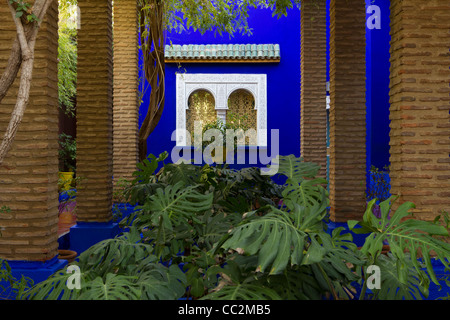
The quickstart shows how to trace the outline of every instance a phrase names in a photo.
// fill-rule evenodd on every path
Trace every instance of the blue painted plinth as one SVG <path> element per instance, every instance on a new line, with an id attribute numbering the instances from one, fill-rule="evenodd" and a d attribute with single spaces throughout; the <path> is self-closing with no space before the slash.
<path id="1" fill-rule="evenodd" d="M 67 233 L 58 238 L 58 249 L 67 250 L 71 249 L 70 248 L 70 235 L 71 234 Z"/>
<path id="2" fill-rule="evenodd" d="M 106 239 L 110 239 L 116 237 L 119 232 L 119 227 L 118 223 L 114 222 L 77 222 L 77 224 L 70 229 L 70 249 L 80 254 L 86 250 L 93 245 L 97 243 Z"/>
<path id="3" fill-rule="evenodd" d="M 20 280 L 23 276 L 29 278 L 33 280 L 34 284 L 36 284 L 45 280 L 50 276 L 61 269 L 62 269 L 68 264 L 68 260 L 61 260 L 56 256 L 50 260 L 41 262 L 41 261 L 6 260 L 11 269 L 11 274 L 16 280 Z M 15 292 L 11 292 L 11 290 L 8 283 L 2 282 L 1 284 L 6 290 L 2 293 L 1 297 L 9 299 L 14 299 L 16 294 Z"/>

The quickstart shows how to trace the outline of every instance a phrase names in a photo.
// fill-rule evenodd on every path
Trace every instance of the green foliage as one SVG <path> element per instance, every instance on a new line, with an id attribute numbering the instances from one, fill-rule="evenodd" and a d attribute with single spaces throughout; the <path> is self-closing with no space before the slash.
<path id="1" fill-rule="evenodd" d="M 139 210 L 128 221 L 133 220 L 133 227 L 143 233 L 143 242 L 151 244 L 155 249 L 155 254 L 164 261 L 183 263 L 189 285 L 187 294 L 195 297 L 220 298 L 252 297 L 256 299 L 269 298 L 316 297 L 331 291 L 344 292 L 343 286 L 357 279 L 344 262 L 360 263 L 353 251 L 346 248 L 353 247 L 336 232 L 332 237 L 324 231 L 323 220 L 328 205 L 327 192 L 322 186 L 323 179 L 313 179 L 318 170 L 318 166 L 290 157 L 281 157 L 280 174 L 286 175 L 288 181 L 285 186 L 276 185 L 269 177 L 261 175 L 257 168 L 234 170 L 224 167 L 197 166 L 186 164 L 166 164 L 156 175 L 148 176 L 140 183 L 136 181 L 130 192 L 132 198 L 140 201 Z M 296 290 L 288 291 L 279 287 L 273 279 L 286 274 L 295 274 L 301 271 L 306 275 L 315 272 L 319 274 L 318 280 L 312 280 L 314 284 L 302 286 L 303 294 Z M 146 168 L 154 172 L 159 158 L 150 155 Z M 237 268 L 229 268 L 232 263 L 242 257 L 251 257 Z M 250 294 L 255 287 L 260 287 L 262 292 Z M 316 287 L 314 293 L 308 292 L 309 286 Z M 278 204 L 283 198 L 283 206 Z M 226 267 L 221 266 L 226 261 Z M 289 187 L 289 191 L 282 190 Z M 227 276 L 231 272 L 235 275 Z"/>
<path id="2" fill-rule="evenodd" d="M 19 279 L 17 279 L 12 275 L 11 268 L 7 262 L 7 261 L 0 259 L 0 300 L 5 299 L 12 299 L 16 296 L 20 296 L 33 285 L 33 280 L 27 277 L 23 276 Z"/>
<path id="3" fill-rule="evenodd" d="M 11 212 L 11 210 L 8 206 L 4 205 L 1 207 L 0 208 L 0 213 L 7 213 Z"/>
<path id="4" fill-rule="evenodd" d="M 252 30 L 248 24 L 248 13 L 251 8 L 270 8 L 275 16 L 279 16 L 287 15 L 287 11 L 295 6 L 300 6 L 300 0 L 251 0 L 233 1 L 225 0 L 203 1 L 188 1 L 172 0 L 170 1 L 165 1 L 166 18 L 164 22 L 169 30 L 181 33 L 192 28 L 193 30 L 203 33 L 210 30 L 219 35 L 227 32 L 232 37 L 235 33 L 246 34 L 251 34 Z M 145 9 L 151 9 L 151 0 L 142 0 Z"/>
<path id="5" fill-rule="evenodd" d="M 25 18 L 28 23 L 38 21 L 38 19 L 35 14 L 31 11 L 31 4 L 25 1 L 21 0 L 9 0 L 9 3 L 15 7 L 16 12 L 15 17 L 18 18 Z"/>
<path id="6" fill-rule="evenodd" d="M 320 166 L 314 163 L 307 163 L 303 162 L 302 158 L 297 158 L 293 155 L 289 155 L 287 156 L 275 158 L 274 165 L 278 164 L 278 174 L 285 176 L 289 179 L 297 181 L 307 178 L 312 178 L 316 177 L 319 170 Z"/>
<path id="7" fill-rule="evenodd" d="M 236 170 L 223 166 L 197 166 L 190 164 L 163 164 L 167 154 L 163 153 L 157 157 L 151 155 L 140 165 L 134 179 L 126 189 L 126 194 L 137 206 L 137 210 L 120 222 L 128 231 L 118 238 L 101 242 L 84 252 L 75 264 L 80 266 L 82 289 L 69 291 L 65 283 L 71 275 L 63 271 L 25 292 L 22 297 L 28 299 L 174 299 L 182 297 L 198 299 L 264 299 L 301 300 L 330 298 L 335 299 L 350 299 L 359 294 L 360 298 L 383 299 L 420 299 L 428 294 L 430 279 L 437 284 L 430 262 L 431 250 L 449 268 L 445 258 L 450 256 L 449 245 L 436 237 L 448 236 L 448 231 L 440 223 L 406 219 L 413 204 L 403 203 L 393 213 L 391 198 L 380 204 L 381 217 L 377 217 L 371 212 L 376 199 L 370 201 L 362 221 L 350 221 L 349 226 L 354 232 L 370 233 L 363 247 L 357 248 L 350 233 L 345 233 L 343 228 L 336 228 L 330 235 L 325 224 L 329 202 L 324 180 L 316 177 L 319 167 L 294 156 L 279 157 L 279 174 L 287 179 L 283 185 L 276 185 L 271 178 L 261 174 L 256 167 Z M 366 270 L 369 265 L 377 265 L 381 271 L 381 287 L 367 295 Z M 382 244 L 389 241 L 392 251 L 387 255 L 381 254 Z M 354 284 L 362 285 L 362 291 L 357 293 Z"/>
<path id="8" fill-rule="evenodd" d="M 398 198 L 393 196 L 380 203 L 381 217 L 377 217 L 373 214 L 372 209 L 377 199 L 370 200 L 362 221 L 348 221 L 349 227 L 356 233 L 369 233 L 360 251 L 368 257 L 370 264 L 385 266 L 389 263 L 380 254 L 383 243 L 388 242 L 396 268 L 395 276 L 398 283 L 397 288 L 406 295 L 408 290 L 404 287 L 410 282 L 412 277 L 419 278 L 420 291 L 427 292 L 430 279 L 439 286 L 439 284 L 432 267 L 430 254 L 433 253 L 443 264 L 446 268 L 450 270 L 448 259 L 450 255 L 450 244 L 436 237 L 449 237 L 449 232 L 445 227 L 432 222 L 413 219 L 410 210 L 416 207 L 412 202 L 404 202 L 393 212 L 392 206 Z M 382 282 L 381 286 L 393 289 L 392 282 L 388 284 Z M 377 294 L 382 295 L 386 291 L 382 291 Z M 357 224 L 362 228 L 354 228 Z M 386 276 L 383 280 L 389 280 Z M 424 262 L 421 264 L 419 258 Z M 393 296 L 388 294 L 387 298 Z"/>
<path id="9" fill-rule="evenodd" d="M 69 135 L 63 133 L 59 135 L 59 159 L 62 163 L 62 167 L 60 167 L 60 171 L 75 171 L 76 161 L 76 140 Z"/>
<path id="10" fill-rule="evenodd" d="M 131 182 L 124 178 L 120 178 L 114 181 L 113 200 L 114 203 L 127 203 L 128 199 L 125 194 L 127 189 L 131 186 Z"/>
<path id="11" fill-rule="evenodd" d="M 56 273 L 46 280 L 36 285 L 19 296 L 20 299 L 39 300 L 54 300 L 58 299 L 65 300 L 124 300 L 153 299 L 177 299 L 184 294 L 186 283 L 186 278 L 179 268 L 174 266 L 166 267 L 160 263 L 152 253 L 152 247 L 146 244 L 136 243 L 140 236 L 133 231 L 123 236 L 113 239 L 105 240 L 93 246 L 81 254 L 77 261 L 71 264 L 79 266 L 80 270 L 81 289 L 69 289 L 67 283 L 72 274 L 65 269 Z"/>
<path id="12" fill-rule="evenodd" d="M 74 101 L 76 96 L 77 70 L 77 32 L 76 23 L 74 17 L 75 15 L 77 0 L 60 0 L 59 3 L 58 46 L 58 91 L 60 107 L 64 109 L 65 113 L 73 117 L 75 114 L 75 105 Z"/>
<path id="13" fill-rule="evenodd" d="M 211 208 L 213 194 L 203 194 L 197 191 L 195 186 L 185 186 L 181 181 L 172 186 L 168 186 L 163 189 L 159 188 L 154 195 L 150 196 L 146 202 L 142 207 L 142 213 L 135 221 L 135 225 L 140 228 L 147 228 L 143 235 L 153 240 L 158 257 L 161 257 L 163 249 L 174 239 L 176 239 L 177 234 L 173 232 L 176 227 L 183 229 L 190 228 L 189 221 L 195 218 L 196 214 L 204 212 Z"/>
<path id="14" fill-rule="evenodd" d="M 281 297 L 277 293 L 277 292 L 269 288 L 263 286 L 252 284 L 248 284 L 244 283 L 225 287 L 217 291 L 212 292 L 207 296 L 201 299 L 216 300 L 281 300 Z"/>
<path id="15" fill-rule="evenodd" d="M 163 162 L 168 156 L 168 152 L 163 152 L 165 153 L 160 154 L 158 158 L 151 154 L 145 159 L 140 163 L 137 164 L 137 168 L 140 169 L 132 174 L 136 177 L 133 183 L 146 184 L 152 181 L 153 176 L 155 171 L 158 167 L 160 162 Z"/>
<path id="16" fill-rule="evenodd" d="M 375 290 L 373 299 L 394 300 L 400 300 L 404 299 L 409 300 L 415 299 L 416 300 L 421 300 L 421 294 L 427 295 L 429 281 L 421 284 L 419 275 L 413 265 L 413 262 L 409 256 L 404 259 L 400 260 L 390 253 L 387 255 L 380 255 L 377 259 L 377 264 L 380 268 L 381 278 L 381 286 L 379 291 Z M 401 271 L 401 276 L 397 273 Z"/>
<path id="17" fill-rule="evenodd" d="M 231 138 L 234 136 L 234 141 L 232 141 L 234 149 L 236 150 L 237 146 L 243 144 L 241 143 L 248 144 L 245 140 L 245 132 L 250 129 L 247 123 L 248 116 L 245 115 L 243 116 L 229 112 L 227 115 L 227 122 L 225 123 L 219 118 L 213 121 L 205 123 L 202 127 L 202 134 L 200 138 L 205 136 L 205 132 L 209 130 L 217 130 L 221 134 L 222 140 L 220 143 L 224 147 L 229 145 L 229 142 L 227 145 L 227 136 L 228 130 L 233 130 Z M 201 141 L 202 151 L 204 151 L 206 147 L 215 141 L 215 137 L 210 141 Z M 198 139 L 200 137 L 195 137 L 195 132 L 192 132 L 192 141 L 197 138 Z M 257 137 L 250 136 L 246 138 L 252 139 Z"/>
<path id="18" fill-rule="evenodd" d="M 371 166 L 369 173 L 372 184 L 368 188 L 366 197 L 368 201 L 373 200 L 371 199 L 377 198 L 380 202 L 384 201 L 389 198 L 390 194 L 390 186 L 389 181 L 385 178 L 389 173 L 389 167 L 387 166 L 384 167 L 384 170 L 379 170 L 376 166 Z"/>

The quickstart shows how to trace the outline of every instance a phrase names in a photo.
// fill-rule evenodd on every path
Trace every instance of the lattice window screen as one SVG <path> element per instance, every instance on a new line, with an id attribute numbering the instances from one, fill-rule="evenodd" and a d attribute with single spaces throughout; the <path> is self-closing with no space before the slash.
<path id="1" fill-rule="evenodd" d="M 215 108 L 215 101 L 213 96 L 208 91 L 204 90 L 197 90 L 190 95 L 188 102 L 188 108 L 186 111 L 186 127 L 192 135 L 194 131 L 194 121 L 200 121 L 204 124 L 216 121 L 217 115 Z"/>
<path id="2" fill-rule="evenodd" d="M 227 123 L 232 119 L 231 114 L 237 115 L 241 122 L 240 125 L 247 129 L 252 129 L 257 130 L 257 110 L 255 110 L 255 100 L 252 94 L 246 90 L 242 89 L 238 89 L 232 93 L 229 97 L 228 102 L 227 119 Z M 251 143 L 248 136 L 246 139 L 246 144 L 256 144 L 256 140 Z"/>

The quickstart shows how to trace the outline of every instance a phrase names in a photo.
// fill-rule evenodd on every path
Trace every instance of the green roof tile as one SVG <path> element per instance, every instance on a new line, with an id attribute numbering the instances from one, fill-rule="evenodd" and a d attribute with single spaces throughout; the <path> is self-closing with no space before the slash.
<path id="1" fill-rule="evenodd" d="M 165 58 L 169 60 L 176 59 L 192 60 L 211 59 L 215 60 L 226 59 L 226 60 L 233 59 L 261 60 L 268 59 L 275 60 L 280 59 L 280 48 L 279 44 L 215 44 L 199 45 L 195 44 L 179 45 L 165 45 Z"/>

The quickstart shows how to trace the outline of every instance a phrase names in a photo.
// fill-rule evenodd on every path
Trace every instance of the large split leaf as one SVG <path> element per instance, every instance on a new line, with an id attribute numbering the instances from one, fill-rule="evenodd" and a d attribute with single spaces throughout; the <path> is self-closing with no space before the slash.
<path id="1" fill-rule="evenodd" d="M 294 178 L 292 179 L 288 179 L 285 189 L 282 192 L 283 198 L 283 202 L 287 204 L 293 202 L 306 207 L 322 206 L 324 210 L 328 207 L 328 194 L 325 188 L 323 188 L 321 184 L 327 183 L 327 180 L 321 179 L 303 180 L 299 181 Z"/>
<path id="2" fill-rule="evenodd" d="M 213 193 L 203 194 L 197 191 L 195 186 L 191 186 L 185 187 L 183 182 L 180 181 L 174 185 L 170 185 L 164 188 L 157 189 L 155 194 L 151 195 L 143 206 L 143 212 L 139 218 L 141 222 L 145 222 L 149 220 L 156 226 L 161 223 L 166 228 L 171 229 L 173 224 L 185 223 L 186 219 L 193 218 L 194 215 L 210 209 L 212 204 Z"/>
<path id="3" fill-rule="evenodd" d="M 411 261 L 420 278 L 424 281 L 428 278 L 416 259 L 422 258 L 429 276 L 434 283 L 438 284 L 436 277 L 431 264 L 431 253 L 435 254 L 445 267 L 450 269 L 448 259 L 450 256 L 450 244 L 438 239 L 436 236 L 444 236 L 448 238 L 449 234 L 445 227 L 436 224 L 432 222 L 413 219 L 408 219 L 411 214 L 410 209 L 415 208 L 414 204 L 410 202 L 406 202 L 400 205 L 394 213 L 392 209 L 392 205 L 399 197 L 391 197 L 380 204 L 381 217 L 377 218 L 372 211 L 376 198 L 369 202 L 367 209 L 363 217 L 363 221 L 348 221 L 349 226 L 354 232 L 363 233 L 370 233 L 366 239 L 361 251 L 376 260 L 380 254 L 383 244 L 387 241 L 394 256 L 400 261 L 404 261 L 406 252 L 411 253 Z M 359 224 L 361 228 L 354 228 Z M 400 271 L 397 276 L 401 277 Z"/>
<path id="4" fill-rule="evenodd" d="M 178 164 L 168 164 L 164 166 L 164 169 L 161 175 L 160 180 L 173 185 L 181 181 L 187 186 L 192 186 L 198 183 L 201 175 L 201 167 L 191 164 L 180 163 Z"/>
<path id="5" fill-rule="evenodd" d="M 281 300 L 280 296 L 273 290 L 264 286 L 244 283 L 245 284 L 229 285 L 225 286 L 219 290 L 211 293 L 203 297 L 202 300 Z"/>
<path id="6" fill-rule="evenodd" d="M 140 298 L 140 291 L 133 281 L 136 277 L 108 273 L 105 278 L 98 277 L 86 284 L 85 289 L 79 297 L 82 300 L 136 300 Z"/>
<path id="7" fill-rule="evenodd" d="M 135 226 L 144 231 L 146 237 L 157 246 L 157 255 L 161 256 L 164 248 L 166 244 L 177 236 L 177 233 L 189 232 L 191 225 L 188 221 L 194 221 L 198 222 L 196 216 L 210 210 L 212 206 L 213 194 L 211 193 L 204 194 L 197 191 L 195 186 L 186 186 L 180 181 L 174 185 L 170 185 L 164 188 L 157 189 L 155 194 L 148 197 L 146 203 L 142 206 L 142 210 L 138 215 L 134 222 Z M 178 227 L 177 232 L 173 229 Z"/>
<path id="8" fill-rule="evenodd" d="M 307 178 L 315 178 L 317 175 L 320 168 L 320 165 L 313 163 L 303 161 L 303 158 L 298 158 L 293 155 L 286 156 L 279 156 L 274 159 L 272 165 L 278 165 L 278 174 L 284 175 L 289 179 L 294 179 L 298 181 Z"/>
<path id="9" fill-rule="evenodd" d="M 66 268 L 57 272 L 46 280 L 39 283 L 18 298 L 33 300 L 74 300 L 78 299 L 87 300 L 125 300 L 148 299 L 178 299 L 185 293 L 186 278 L 183 272 L 176 266 L 167 267 L 161 264 L 156 256 L 151 254 L 153 247 L 136 241 L 139 236 L 134 233 L 125 236 L 100 242 L 82 253 L 78 260 L 74 262 Z M 77 266 L 79 271 L 80 288 L 69 288 L 68 281 L 74 274 L 67 269 Z"/>
<path id="10" fill-rule="evenodd" d="M 132 173 L 136 177 L 133 181 L 133 183 L 148 183 L 152 180 L 154 173 L 158 167 L 160 162 L 163 162 L 168 156 L 168 152 L 163 152 L 157 157 L 152 154 L 148 155 L 146 159 L 139 163 L 137 165 L 138 170 Z"/>
<path id="11" fill-rule="evenodd" d="M 421 300 L 423 295 L 427 297 L 429 281 L 425 283 L 421 283 L 419 275 L 413 266 L 412 260 L 408 257 L 400 262 L 396 257 L 389 253 L 388 255 L 380 255 L 377 259 L 376 265 L 380 266 L 380 271 L 381 281 L 379 289 L 372 289 L 376 298 L 384 300 Z"/>
<path id="12" fill-rule="evenodd" d="M 288 213 L 273 207 L 270 212 L 262 217 L 256 218 L 245 223 L 233 229 L 229 237 L 222 246 L 224 249 L 242 249 L 248 255 L 258 254 L 258 269 L 262 272 L 271 265 L 270 273 L 275 274 L 280 273 L 287 265 L 290 260 L 292 264 L 300 264 L 303 257 L 303 251 L 307 234 L 295 226 Z"/>

